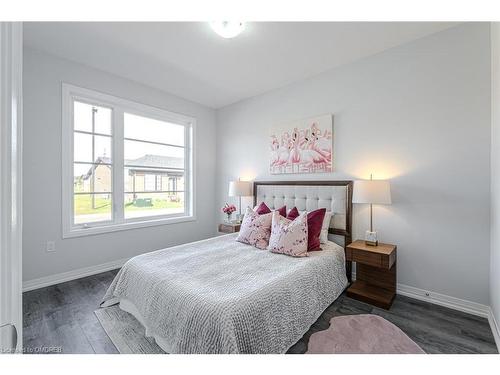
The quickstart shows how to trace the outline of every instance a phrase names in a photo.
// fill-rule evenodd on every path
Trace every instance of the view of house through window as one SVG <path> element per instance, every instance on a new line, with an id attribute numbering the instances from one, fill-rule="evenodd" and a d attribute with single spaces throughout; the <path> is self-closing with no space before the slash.
<path id="1" fill-rule="evenodd" d="M 131 114 L 124 113 L 124 130 L 125 142 L 124 146 L 125 206 L 125 218 L 133 218 L 145 216 L 172 214 L 184 212 L 184 156 L 185 152 L 184 127 L 179 125 Z"/>
<path id="2" fill-rule="evenodd" d="M 73 187 L 65 191 L 72 196 L 71 220 L 68 216 L 68 228 L 83 229 L 141 221 L 152 219 L 187 216 L 191 213 L 189 205 L 189 170 L 189 147 L 191 134 L 188 130 L 192 119 L 153 108 L 123 101 L 112 104 L 114 99 L 107 96 L 101 101 L 99 92 L 89 96 L 90 100 L 71 97 L 71 108 L 65 107 L 65 111 L 72 121 L 72 131 L 66 134 L 73 137 L 72 160 Z M 174 117 L 175 121 L 166 120 Z"/>

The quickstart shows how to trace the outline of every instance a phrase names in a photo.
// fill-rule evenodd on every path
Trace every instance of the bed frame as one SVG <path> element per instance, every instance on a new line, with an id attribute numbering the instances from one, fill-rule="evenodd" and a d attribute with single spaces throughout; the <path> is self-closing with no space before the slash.
<path id="1" fill-rule="evenodd" d="M 335 235 L 343 237 L 344 241 L 344 252 L 347 245 L 352 242 L 352 200 L 353 182 L 348 180 L 338 181 L 324 180 L 326 181 L 255 181 L 253 187 L 254 205 L 263 200 L 270 209 L 277 209 L 285 204 L 289 207 L 297 206 L 299 211 L 306 210 L 311 210 L 319 208 L 327 208 L 327 210 L 334 212 L 334 216 L 330 224 L 329 233 Z M 351 283 L 352 275 L 352 262 L 346 260 L 346 276 Z"/>

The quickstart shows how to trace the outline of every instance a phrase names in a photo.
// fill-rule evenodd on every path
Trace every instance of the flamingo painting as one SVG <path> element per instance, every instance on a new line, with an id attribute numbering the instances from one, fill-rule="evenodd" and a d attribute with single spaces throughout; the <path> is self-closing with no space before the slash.
<path id="1" fill-rule="evenodd" d="M 333 158 L 333 115 L 325 115 L 280 126 L 273 130 L 270 136 L 270 174 L 309 173 L 323 173 L 332 172 Z"/>

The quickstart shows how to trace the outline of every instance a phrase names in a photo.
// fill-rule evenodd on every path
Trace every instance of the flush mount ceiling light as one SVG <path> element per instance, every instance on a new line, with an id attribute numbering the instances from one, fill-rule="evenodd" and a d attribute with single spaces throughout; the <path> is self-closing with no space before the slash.
<path id="1" fill-rule="evenodd" d="M 210 25 L 214 32 L 215 32 L 220 36 L 224 38 L 233 38 L 240 34 L 244 30 L 245 26 L 244 22 L 224 21 L 218 22 L 211 22 Z"/>

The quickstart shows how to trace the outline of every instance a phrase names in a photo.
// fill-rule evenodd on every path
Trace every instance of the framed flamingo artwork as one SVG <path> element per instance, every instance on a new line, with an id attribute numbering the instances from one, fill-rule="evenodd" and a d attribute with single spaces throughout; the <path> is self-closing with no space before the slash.
<path id="1" fill-rule="evenodd" d="M 299 120 L 294 122 L 278 126 L 271 131 L 269 142 L 270 142 L 270 174 L 322 173 L 332 172 L 333 167 L 333 115 L 329 114 L 303 120 Z"/>

